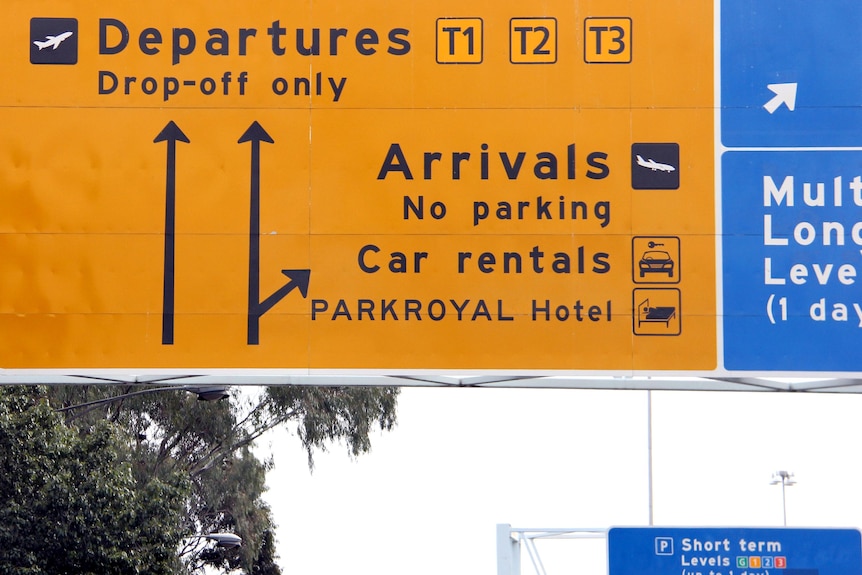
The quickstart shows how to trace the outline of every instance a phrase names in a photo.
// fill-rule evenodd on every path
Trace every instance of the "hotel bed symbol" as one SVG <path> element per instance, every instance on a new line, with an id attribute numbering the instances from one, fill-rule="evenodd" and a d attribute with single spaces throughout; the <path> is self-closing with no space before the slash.
<path id="1" fill-rule="evenodd" d="M 680 238 L 675 236 L 634 236 L 632 240 L 632 275 L 634 283 L 645 284 L 676 284 L 680 282 L 681 273 L 680 248 Z"/>
<path id="2" fill-rule="evenodd" d="M 632 291 L 633 299 L 633 334 L 640 336 L 678 336 L 681 332 L 681 294 L 678 288 L 637 288 Z"/>

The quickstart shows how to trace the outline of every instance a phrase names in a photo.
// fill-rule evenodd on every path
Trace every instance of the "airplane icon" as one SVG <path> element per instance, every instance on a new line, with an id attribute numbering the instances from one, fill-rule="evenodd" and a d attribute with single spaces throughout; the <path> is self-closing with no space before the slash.
<path id="1" fill-rule="evenodd" d="M 56 35 L 57 36 L 46 35 L 46 41 L 37 41 L 32 42 L 38 47 L 40 51 L 45 48 L 52 47 L 53 50 L 56 50 L 62 42 L 72 36 L 73 32 L 69 31 Z"/>
<path id="2" fill-rule="evenodd" d="M 669 164 L 657 162 L 652 159 L 645 160 L 641 155 L 636 155 L 636 160 L 638 165 L 652 170 L 653 171 L 672 172 L 676 170 L 676 168 Z"/>

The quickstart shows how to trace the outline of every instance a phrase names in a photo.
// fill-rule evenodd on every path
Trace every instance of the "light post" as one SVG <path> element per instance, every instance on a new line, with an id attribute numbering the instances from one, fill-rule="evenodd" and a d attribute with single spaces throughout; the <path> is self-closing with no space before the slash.
<path id="1" fill-rule="evenodd" d="M 783 523 L 785 527 L 787 526 L 786 507 L 786 487 L 791 486 L 796 484 L 796 482 L 793 478 L 795 474 L 784 470 L 780 470 L 773 473 L 770 483 L 772 485 L 780 484 L 782 493 Z"/>
<path id="2" fill-rule="evenodd" d="M 148 387 L 127 393 L 107 397 L 83 403 L 65 406 L 54 411 L 68 414 L 65 420 L 70 421 L 82 416 L 102 406 L 119 403 L 129 398 L 171 391 L 181 391 L 195 394 L 198 400 L 212 402 L 228 398 L 230 395 L 228 386 L 218 385 L 188 385 L 184 386 L 166 386 Z M 240 536 L 229 532 L 213 532 L 204 534 L 187 536 L 182 539 L 182 547 L 179 551 L 179 557 L 189 556 L 185 561 L 191 565 L 194 561 L 199 563 L 194 572 L 202 567 L 201 557 L 204 552 L 211 552 L 217 549 L 233 549 L 241 546 L 243 541 Z M 211 459 L 203 469 L 212 464 L 216 452 L 211 452 L 204 460 Z"/>
<path id="3" fill-rule="evenodd" d="M 653 502 L 653 460 L 652 423 L 652 403 L 651 390 L 647 389 L 647 429 L 648 459 L 648 469 L 647 473 L 648 487 L 648 525 L 652 527 L 654 523 Z"/>
<path id="4" fill-rule="evenodd" d="M 163 387 L 150 387 L 140 390 L 124 394 L 113 396 L 79 404 L 67 406 L 56 410 L 58 412 L 65 412 L 82 408 L 94 408 L 99 406 L 121 401 L 127 398 L 167 391 L 175 391 L 179 390 L 197 394 L 198 400 L 205 401 L 217 401 L 229 397 L 228 386 L 165 386 Z M 74 419 L 81 415 L 90 411 L 88 409 L 69 418 Z"/>

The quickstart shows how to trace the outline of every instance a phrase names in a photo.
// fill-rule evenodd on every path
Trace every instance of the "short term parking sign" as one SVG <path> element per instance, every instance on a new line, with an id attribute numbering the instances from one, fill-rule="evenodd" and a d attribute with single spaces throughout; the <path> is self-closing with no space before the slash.
<path id="1" fill-rule="evenodd" d="M 854 529 L 740 528 L 710 528 L 620 527 L 610 529 L 608 536 L 608 555 L 609 575 L 859 575 L 862 571 L 862 548 L 859 531 Z"/>

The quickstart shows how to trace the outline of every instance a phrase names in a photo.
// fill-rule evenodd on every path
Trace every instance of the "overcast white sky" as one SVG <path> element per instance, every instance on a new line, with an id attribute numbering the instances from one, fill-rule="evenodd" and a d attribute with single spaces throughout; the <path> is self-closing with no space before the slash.
<path id="1" fill-rule="evenodd" d="M 310 474 L 299 441 L 280 431 L 262 439 L 260 448 L 275 455 L 276 467 L 269 475 L 269 499 L 277 521 L 280 562 L 285 574 L 496 575 L 495 524 L 535 528 L 637 526 L 648 524 L 647 392 L 638 391 L 405 388 L 400 396 L 397 427 L 390 433 L 374 435 L 373 452 L 352 461 L 340 445 L 316 457 L 316 469 Z M 769 484 L 772 472 L 782 468 L 795 473 L 798 484 L 787 488 L 787 525 L 802 527 L 857 527 L 862 525 L 862 458 L 857 447 L 862 433 L 862 397 L 851 395 L 656 391 L 652 392 L 654 517 L 656 525 L 703 526 L 781 526 L 782 519 L 781 488 Z M 548 574 L 573 573 L 604 575 L 604 545 L 566 541 L 544 541 L 538 546 Z M 534 573 L 524 551 L 522 574 Z"/>

